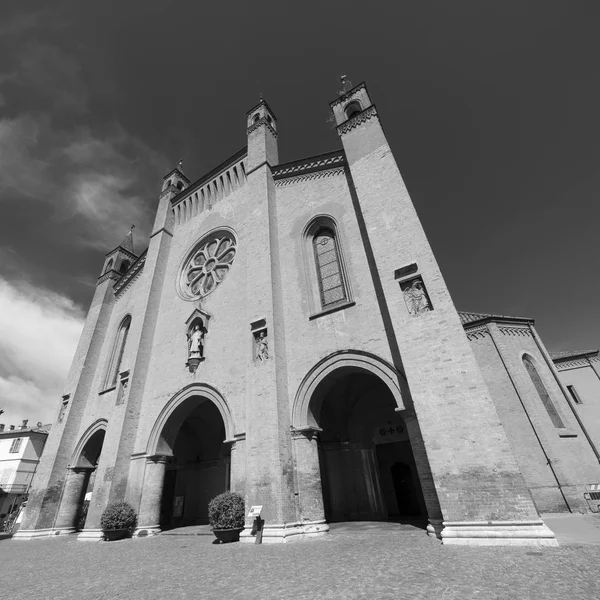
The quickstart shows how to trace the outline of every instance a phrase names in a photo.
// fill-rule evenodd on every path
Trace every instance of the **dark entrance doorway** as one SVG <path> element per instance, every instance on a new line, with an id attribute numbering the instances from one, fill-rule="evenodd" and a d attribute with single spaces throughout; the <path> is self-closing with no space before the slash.
<path id="1" fill-rule="evenodd" d="M 79 500 L 75 521 L 75 526 L 76 530 L 80 531 L 84 529 L 91 497 L 93 492 L 96 473 L 98 463 L 101 453 L 105 436 L 105 429 L 100 429 L 94 433 L 86 443 L 80 455 L 77 465 L 85 474 L 85 478 L 82 487 L 83 493 Z"/>
<path id="2" fill-rule="evenodd" d="M 194 396 L 180 406 L 174 413 L 165 426 L 165 433 L 169 433 L 170 443 L 173 454 L 167 465 L 161 503 L 161 527 L 166 529 L 180 526 L 208 524 L 208 503 L 216 495 L 229 489 L 230 471 L 230 448 L 228 444 L 224 444 L 225 432 L 224 424 L 218 408 L 210 401 Z"/>
<path id="3" fill-rule="evenodd" d="M 319 435 L 319 458 L 326 519 L 330 522 L 360 520 L 416 520 L 426 518 L 426 510 L 412 450 L 404 422 L 395 410 L 396 404 L 388 387 L 376 376 L 368 372 L 337 369 L 318 385 L 311 401 L 312 414 L 322 431 Z"/>

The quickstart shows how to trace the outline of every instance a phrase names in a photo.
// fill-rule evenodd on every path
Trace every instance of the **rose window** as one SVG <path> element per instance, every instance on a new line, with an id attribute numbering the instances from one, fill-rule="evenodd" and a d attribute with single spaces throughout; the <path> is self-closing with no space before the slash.
<path id="1" fill-rule="evenodd" d="M 219 232 L 197 246 L 184 264 L 180 290 L 187 299 L 195 299 L 204 297 L 211 293 L 226 277 L 233 262 L 236 252 L 236 242 L 232 234 L 225 232 Z"/>

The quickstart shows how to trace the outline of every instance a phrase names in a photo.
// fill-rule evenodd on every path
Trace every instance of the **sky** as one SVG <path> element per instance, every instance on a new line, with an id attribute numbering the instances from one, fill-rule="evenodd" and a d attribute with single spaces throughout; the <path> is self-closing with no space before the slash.
<path id="1" fill-rule="evenodd" d="M 329 119 L 328 103 L 336 98 L 341 73 L 355 83 L 366 82 L 392 149 L 458 309 L 535 318 L 537 330 L 550 350 L 600 348 L 598 241 L 600 167 L 600 77 L 598 73 L 600 6 L 597 1 L 559 0 L 443 0 L 347 2 L 199 2 L 191 0 L 68 0 L 12 2 L 0 0 L 0 395 L 1 423 L 50 422 L 56 417 L 65 379 L 104 258 L 135 222 L 136 251 L 145 249 L 163 176 L 183 158 L 185 173 L 194 181 L 245 145 L 245 114 L 263 95 L 277 115 L 281 163 L 342 147 Z"/>

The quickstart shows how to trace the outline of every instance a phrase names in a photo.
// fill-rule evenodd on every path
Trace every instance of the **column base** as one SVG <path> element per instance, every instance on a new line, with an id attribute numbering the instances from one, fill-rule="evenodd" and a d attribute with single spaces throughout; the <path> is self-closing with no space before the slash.
<path id="1" fill-rule="evenodd" d="M 476 545 L 480 546 L 501 545 L 524 546 L 559 546 L 554 534 L 541 519 L 531 521 L 508 521 L 454 522 L 444 521 L 441 533 L 442 543 L 446 545 Z"/>
<path id="2" fill-rule="evenodd" d="M 442 531 L 444 526 L 442 519 L 429 519 L 429 522 L 427 526 L 427 535 L 433 537 L 440 539 L 442 539 Z"/>
<path id="3" fill-rule="evenodd" d="M 133 538 L 140 538 L 152 536 L 157 535 L 161 533 L 161 529 L 159 525 L 150 525 L 152 526 L 137 527 L 133 534 Z"/>
<path id="4" fill-rule="evenodd" d="M 61 536 L 75 534 L 77 533 L 77 529 L 74 527 L 66 527 L 62 528 L 53 528 L 51 531 L 50 535 L 53 536 Z"/>
<path id="5" fill-rule="evenodd" d="M 285 543 L 322 536 L 329 532 L 329 524 L 324 520 L 299 523 L 269 524 L 263 524 L 263 532 L 262 543 Z M 240 535 L 240 542 L 245 543 L 254 543 L 257 535 L 252 535 L 251 528 L 246 527 Z"/>
<path id="6" fill-rule="evenodd" d="M 44 528 L 46 529 L 26 530 L 20 529 L 12 535 L 12 540 L 29 540 L 39 538 L 52 536 L 54 531 L 52 528 Z"/>
<path id="7" fill-rule="evenodd" d="M 104 537 L 101 529 L 84 529 L 77 535 L 77 541 L 101 541 Z"/>

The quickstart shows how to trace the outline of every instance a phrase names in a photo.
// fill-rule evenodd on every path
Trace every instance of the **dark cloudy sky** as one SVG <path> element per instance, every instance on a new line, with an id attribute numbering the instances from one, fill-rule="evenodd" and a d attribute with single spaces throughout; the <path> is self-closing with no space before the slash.
<path id="1" fill-rule="evenodd" d="M 72 0 L 0 2 L 0 408 L 6 409 L 2 422 L 52 420 L 104 253 L 119 243 L 131 223 L 136 223 L 136 250 L 145 247 L 162 177 L 182 157 L 189 178 L 197 178 L 245 145 L 245 113 L 263 93 L 278 117 L 282 162 L 341 147 L 328 119 L 328 102 L 335 98 L 341 72 L 355 83 L 365 80 L 380 113 L 385 131 L 456 303 L 459 309 L 532 317 L 550 350 L 600 347 L 598 248 L 600 149 L 599 2 L 570 0 L 419 0 L 287 2 L 201 2 L 189 0 Z"/>

